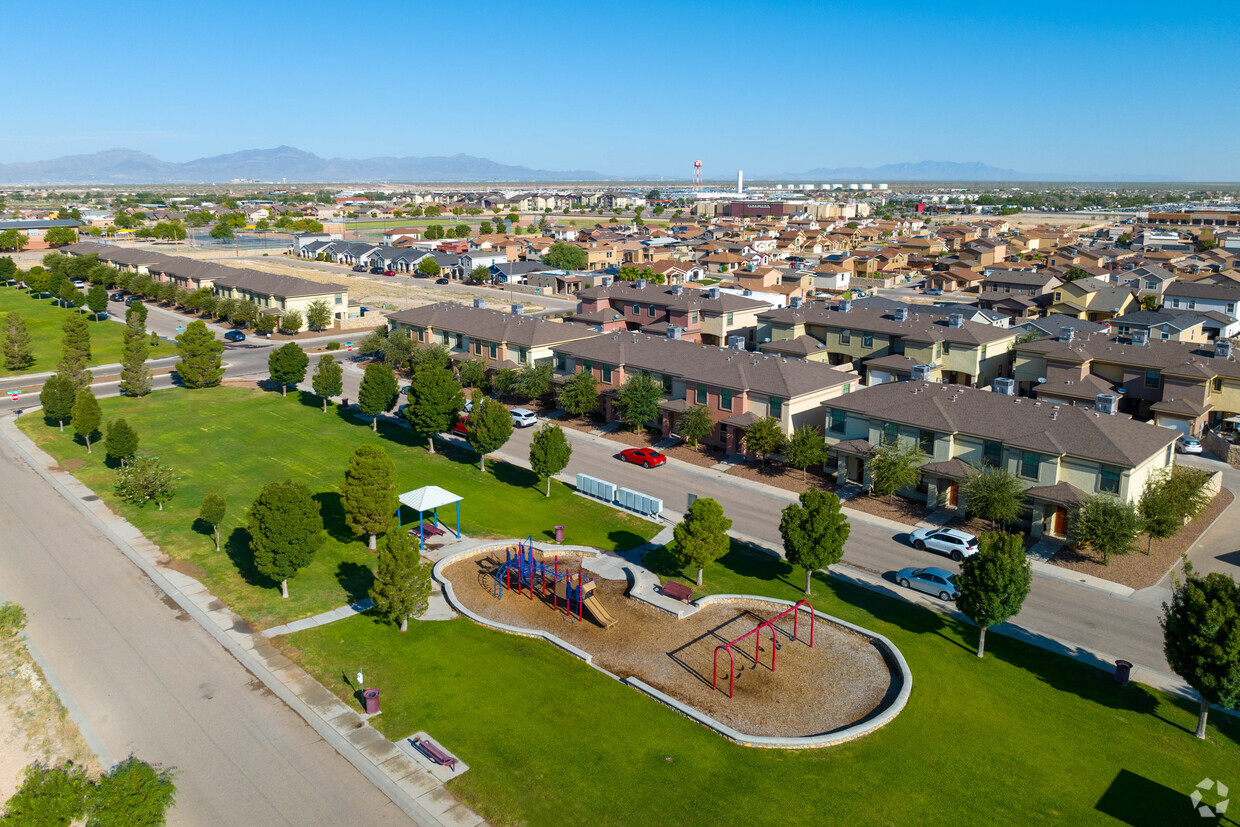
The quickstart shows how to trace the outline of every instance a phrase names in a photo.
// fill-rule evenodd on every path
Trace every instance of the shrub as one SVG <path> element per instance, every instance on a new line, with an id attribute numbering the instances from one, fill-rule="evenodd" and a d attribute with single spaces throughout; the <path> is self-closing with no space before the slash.
<path id="1" fill-rule="evenodd" d="M 341 346 L 338 341 L 331 341 L 326 347 L 327 351 L 332 351 L 339 350 Z"/>

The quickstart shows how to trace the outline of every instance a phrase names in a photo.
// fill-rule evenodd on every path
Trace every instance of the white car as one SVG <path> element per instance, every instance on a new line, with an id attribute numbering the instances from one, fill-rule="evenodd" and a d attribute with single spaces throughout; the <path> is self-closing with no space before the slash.
<path id="1" fill-rule="evenodd" d="M 536 416 L 532 411 L 522 408 L 518 408 L 510 410 L 513 426 L 517 428 L 530 427 L 537 424 L 537 420 Z"/>
<path id="2" fill-rule="evenodd" d="M 1179 452 L 1185 454 L 1201 454 L 1203 450 L 1200 440 L 1194 437 L 1185 435 L 1179 438 L 1177 446 Z"/>
<path id="3" fill-rule="evenodd" d="M 910 533 L 910 543 L 918 550 L 930 549 L 944 554 L 957 562 L 977 552 L 977 541 L 974 535 L 956 529 L 946 528 L 920 528 Z"/>

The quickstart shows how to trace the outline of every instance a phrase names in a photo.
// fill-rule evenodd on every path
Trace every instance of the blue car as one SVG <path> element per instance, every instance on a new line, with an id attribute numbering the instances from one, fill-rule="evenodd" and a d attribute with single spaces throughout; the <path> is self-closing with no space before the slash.
<path id="1" fill-rule="evenodd" d="M 944 601 L 954 601 L 958 593 L 954 574 L 941 568 L 918 568 L 910 567 L 900 570 L 897 574 L 897 580 L 902 587 L 911 589 L 935 596 Z"/>
<path id="2" fill-rule="evenodd" d="M 943 290 L 936 288 L 931 288 L 923 291 L 924 295 L 931 296 L 943 296 Z"/>
<path id="3" fill-rule="evenodd" d="M 244 333 L 238 330 L 230 330 L 225 333 L 223 337 L 226 341 L 235 342 L 245 341 L 246 337 Z"/>

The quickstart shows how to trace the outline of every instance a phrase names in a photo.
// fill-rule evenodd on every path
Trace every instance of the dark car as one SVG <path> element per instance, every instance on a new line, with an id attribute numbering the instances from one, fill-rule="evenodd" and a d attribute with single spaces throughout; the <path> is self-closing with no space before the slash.
<path id="1" fill-rule="evenodd" d="M 445 285 L 450 283 L 450 280 L 447 278 L 438 278 L 435 283 L 441 285 Z"/>
<path id="2" fill-rule="evenodd" d="M 225 333 L 223 337 L 226 341 L 235 342 L 245 341 L 246 337 L 244 333 L 238 330 L 230 330 Z"/>
<path id="3" fill-rule="evenodd" d="M 126 305 L 132 305 L 136 303 L 141 303 L 141 297 L 135 296 L 131 296 L 123 300 Z"/>
<path id="4" fill-rule="evenodd" d="M 109 294 L 109 300 L 118 302 L 124 300 L 126 295 L 124 291 L 117 291 Z"/>
<path id="5" fill-rule="evenodd" d="M 369 269 L 369 273 L 374 274 L 382 274 L 384 271 L 382 267 L 373 267 Z"/>
<path id="6" fill-rule="evenodd" d="M 366 272 L 367 269 L 365 265 L 359 264 L 352 267 L 352 271 L 357 272 Z"/>

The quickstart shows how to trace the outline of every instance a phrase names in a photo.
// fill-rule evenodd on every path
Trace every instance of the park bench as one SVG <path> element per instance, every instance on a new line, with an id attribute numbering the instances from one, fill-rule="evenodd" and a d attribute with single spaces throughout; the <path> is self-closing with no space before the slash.
<path id="1" fill-rule="evenodd" d="M 676 600 L 680 600 L 689 603 L 692 596 L 693 590 L 686 586 L 676 582 L 667 582 L 661 588 L 662 594 Z"/>
<path id="2" fill-rule="evenodd" d="M 457 760 L 448 754 L 429 739 L 413 739 L 414 746 L 428 758 L 437 764 L 448 767 L 451 770 L 455 771 Z"/>

